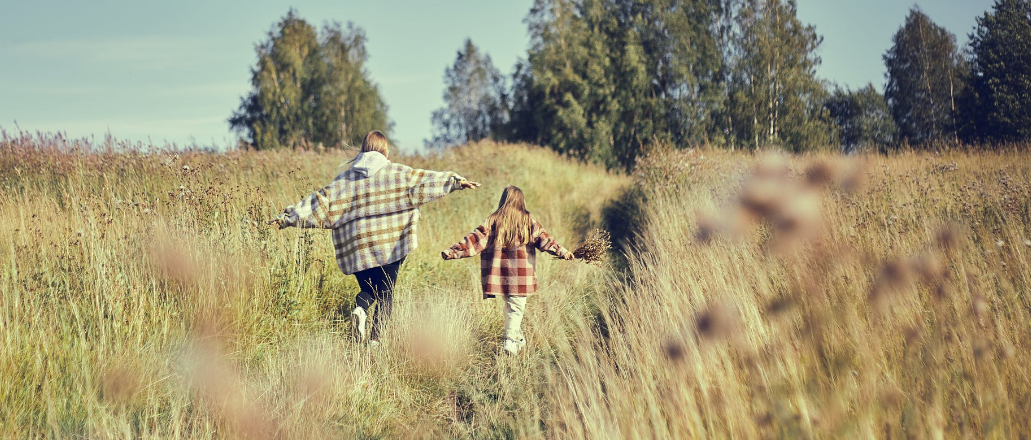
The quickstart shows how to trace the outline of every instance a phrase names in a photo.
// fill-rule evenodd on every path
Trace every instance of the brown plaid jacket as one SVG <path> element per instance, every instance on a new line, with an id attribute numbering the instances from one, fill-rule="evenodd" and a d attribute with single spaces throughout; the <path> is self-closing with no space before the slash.
<path id="1" fill-rule="evenodd" d="M 398 261 L 417 247 L 417 225 L 420 215 L 418 207 L 461 188 L 459 182 L 464 179 L 455 173 L 422 170 L 395 163 L 389 163 L 372 175 L 365 176 L 351 168 L 337 176 L 329 185 L 315 192 L 296 204 L 286 208 L 280 217 L 283 227 L 318 228 L 331 229 L 338 266 L 346 275 Z"/>
<path id="2" fill-rule="evenodd" d="M 569 252 L 548 234 L 535 218 L 530 217 L 532 221 L 530 242 L 526 245 L 508 249 L 493 246 L 494 237 L 491 236 L 491 225 L 482 224 L 459 242 L 442 252 L 442 256 L 448 260 L 469 257 L 480 254 L 481 280 L 484 298 L 492 298 L 498 295 L 527 296 L 536 292 L 538 284 L 535 272 L 536 250 L 540 250 L 556 256 L 563 257 Z"/>

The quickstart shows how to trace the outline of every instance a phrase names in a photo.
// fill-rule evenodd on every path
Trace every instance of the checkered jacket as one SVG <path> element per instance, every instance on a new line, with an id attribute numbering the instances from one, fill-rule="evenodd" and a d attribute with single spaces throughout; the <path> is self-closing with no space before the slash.
<path id="1" fill-rule="evenodd" d="M 538 284 L 535 272 L 536 250 L 540 250 L 556 256 L 563 257 L 569 252 L 547 233 L 535 218 L 531 218 L 532 222 L 530 240 L 527 245 L 506 249 L 493 246 L 492 226 L 486 223 L 482 224 L 459 242 L 442 252 L 442 256 L 447 260 L 471 257 L 480 254 L 481 280 L 484 298 L 492 298 L 498 295 L 521 296 L 525 297 L 536 292 Z"/>
<path id="2" fill-rule="evenodd" d="M 398 261 L 417 247 L 417 226 L 420 215 L 419 206 L 462 188 L 458 183 L 464 179 L 455 173 L 422 170 L 395 163 L 389 163 L 368 177 L 364 176 L 352 167 L 335 178 L 333 182 L 294 205 L 287 207 L 280 217 L 282 227 L 318 228 L 331 229 L 337 262 L 341 271 L 350 274 Z"/>

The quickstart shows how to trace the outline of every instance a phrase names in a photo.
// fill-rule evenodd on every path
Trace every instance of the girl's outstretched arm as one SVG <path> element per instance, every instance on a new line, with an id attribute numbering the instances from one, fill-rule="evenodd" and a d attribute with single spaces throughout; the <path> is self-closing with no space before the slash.
<path id="1" fill-rule="evenodd" d="M 539 250 L 567 260 L 573 259 L 572 252 L 563 247 L 545 231 L 543 227 L 534 218 L 532 229 L 532 234 L 535 246 Z"/>
<path id="2" fill-rule="evenodd" d="M 486 247 L 490 231 L 487 225 L 483 224 L 478 227 L 460 241 L 441 253 L 443 259 L 448 260 L 470 257 L 474 256 L 483 251 Z"/>

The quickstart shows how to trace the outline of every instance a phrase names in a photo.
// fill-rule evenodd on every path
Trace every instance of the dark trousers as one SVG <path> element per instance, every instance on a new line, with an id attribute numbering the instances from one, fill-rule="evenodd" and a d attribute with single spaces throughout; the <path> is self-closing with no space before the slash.
<path id="1" fill-rule="evenodd" d="M 372 320 L 372 326 L 370 340 L 377 340 L 382 329 L 392 312 L 393 290 L 399 270 L 405 259 L 400 260 L 383 266 L 368 269 L 355 273 L 360 289 L 356 299 L 356 305 L 369 313 L 371 306 L 375 301 L 378 305 L 377 310 Z"/>

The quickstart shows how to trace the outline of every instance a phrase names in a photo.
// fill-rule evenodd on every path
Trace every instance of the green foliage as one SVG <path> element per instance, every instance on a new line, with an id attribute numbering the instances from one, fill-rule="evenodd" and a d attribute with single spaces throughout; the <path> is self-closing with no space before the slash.
<path id="1" fill-rule="evenodd" d="M 655 145 L 671 142 L 680 145 L 703 140 L 711 125 L 708 109 L 719 97 L 718 88 L 712 87 L 721 63 L 720 53 L 711 32 L 712 9 L 708 2 L 667 0 L 640 1 L 566 0 L 537 0 L 528 18 L 532 42 L 527 61 L 519 64 L 514 78 L 512 121 L 510 131 L 512 138 L 542 143 L 577 159 L 601 163 L 611 168 L 632 166 L 637 157 Z"/>
<path id="2" fill-rule="evenodd" d="M 884 97 L 874 88 L 873 84 L 869 84 L 865 87 L 854 91 L 846 89 L 837 88 L 830 96 L 824 105 L 836 125 L 843 152 L 851 152 L 866 148 L 882 149 L 887 146 L 893 144 L 898 131 Z"/>
<path id="3" fill-rule="evenodd" d="M 528 21 L 533 42 L 526 61 L 518 66 L 513 80 L 511 138 L 545 145 L 577 159 L 605 164 L 611 168 L 631 168 L 640 156 L 662 145 L 683 148 L 702 143 L 751 148 L 780 144 L 798 152 L 829 144 L 831 136 L 829 119 L 822 105 L 826 94 L 814 71 L 820 60 L 814 54 L 821 41 L 813 28 L 798 22 L 794 1 L 616 0 L 536 0 Z"/>
<path id="4" fill-rule="evenodd" d="M 364 31 L 350 23 L 344 28 L 337 22 L 325 25 L 320 36 L 314 27 L 291 11 L 268 33 L 268 40 L 256 46 L 258 61 L 252 72 L 252 91 L 243 99 L 239 108 L 228 121 L 232 128 L 245 134 L 256 149 L 272 149 L 321 144 L 333 147 L 358 143 L 364 134 L 374 129 L 389 130 L 386 105 L 364 67 L 367 57 Z"/>
<path id="5" fill-rule="evenodd" d="M 516 132 L 530 128 L 537 141 L 565 154 L 579 159 L 614 165 L 612 152 L 612 122 L 615 116 L 614 90 L 609 45 L 604 36 L 601 21 L 610 20 L 601 1 L 536 0 L 527 20 L 531 35 L 531 46 L 528 53 L 527 69 L 519 72 L 527 76 L 516 79 L 515 85 L 527 89 L 518 89 L 513 93 L 530 95 L 536 98 L 529 109 L 517 109 L 513 116 L 533 115 L 529 121 L 515 120 Z"/>
<path id="6" fill-rule="evenodd" d="M 435 111 L 432 116 L 432 122 L 437 132 L 433 139 L 426 142 L 430 146 L 438 147 L 463 144 L 498 137 L 508 122 L 508 106 L 504 78 L 494 66 L 489 55 L 483 53 L 467 38 L 463 50 L 459 51 L 454 64 L 445 71 L 446 90 L 443 96 L 446 106 Z"/>
<path id="7" fill-rule="evenodd" d="M 970 41 L 971 62 L 970 87 L 966 96 L 963 115 L 965 137 L 990 142 L 1027 140 L 1031 137 L 1031 64 L 1031 3 L 1027 0 L 996 0 L 992 10 L 977 19 L 977 26 Z"/>
<path id="8" fill-rule="evenodd" d="M 801 23 L 797 16 L 797 8 L 794 0 L 748 0 L 738 7 L 736 14 L 736 32 L 729 37 L 734 49 L 729 71 L 727 112 L 725 132 L 731 147 L 758 148 L 779 146 L 796 152 L 820 148 L 831 143 L 830 118 L 822 105 L 826 95 L 825 87 L 816 77 L 815 69 L 821 61 L 815 53 L 823 40 L 812 26 Z"/>
<path id="9" fill-rule="evenodd" d="M 967 66 L 958 51 L 954 35 L 934 22 L 918 8 L 914 7 L 910 12 L 904 24 L 893 37 L 893 45 L 883 57 L 887 70 L 887 82 L 885 96 L 899 129 L 900 137 L 912 144 L 925 145 L 942 141 L 954 141 L 956 137 L 957 98 L 964 83 L 963 79 Z"/>

